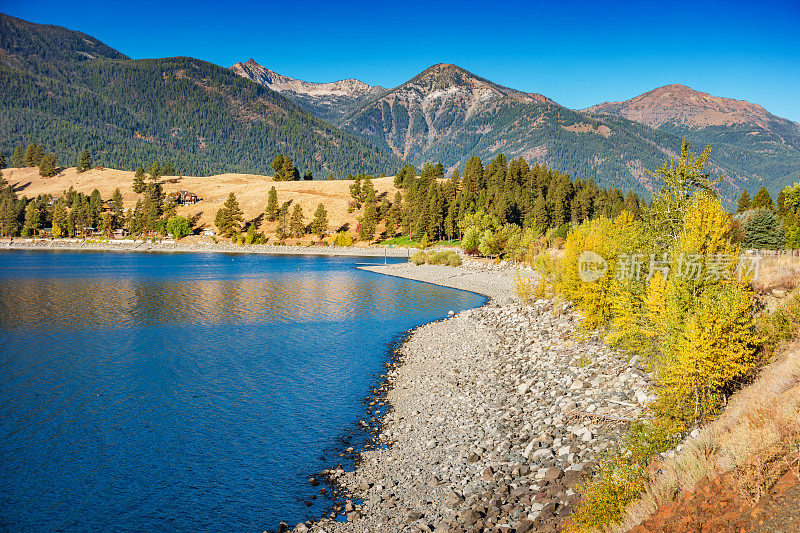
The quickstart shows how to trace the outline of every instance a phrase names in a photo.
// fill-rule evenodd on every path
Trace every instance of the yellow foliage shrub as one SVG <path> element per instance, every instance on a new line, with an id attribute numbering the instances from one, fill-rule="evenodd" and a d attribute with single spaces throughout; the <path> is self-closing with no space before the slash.
<path id="1" fill-rule="evenodd" d="M 629 248 L 635 239 L 638 229 L 630 213 L 624 211 L 615 219 L 601 218 L 585 222 L 570 231 L 565 242 L 564 251 L 555 288 L 561 295 L 574 302 L 584 315 L 584 328 L 596 328 L 608 325 L 612 317 L 612 304 L 615 288 L 618 256 Z M 592 281 L 583 281 L 580 276 L 580 256 L 585 252 L 593 252 L 603 258 L 608 264 L 608 269 L 599 279 Z"/>

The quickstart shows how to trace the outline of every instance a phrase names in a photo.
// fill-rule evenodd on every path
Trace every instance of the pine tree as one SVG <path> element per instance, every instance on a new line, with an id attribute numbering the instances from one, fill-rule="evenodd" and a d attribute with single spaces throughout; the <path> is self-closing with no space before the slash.
<path id="1" fill-rule="evenodd" d="M 274 221 L 278 216 L 278 200 L 276 188 L 272 186 L 268 194 L 268 201 L 265 212 L 266 216 L 269 221 Z"/>
<path id="2" fill-rule="evenodd" d="M 1 151 L 0 154 L 0 169 L 2 169 L 6 167 L 6 160 L 5 156 Z"/>
<path id="3" fill-rule="evenodd" d="M 44 149 L 41 145 L 32 144 L 28 146 L 25 155 L 25 166 L 31 167 L 32 166 L 38 166 L 40 162 L 44 155 Z"/>
<path id="4" fill-rule="evenodd" d="M 67 222 L 68 214 L 62 199 L 58 199 L 53 206 L 53 212 L 52 219 L 53 217 L 52 227 L 53 237 L 58 238 L 66 235 L 67 229 Z"/>
<path id="5" fill-rule="evenodd" d="M 144 178 L 145 172 L 142 167 L 138 167 L 135 172 L 133 183 L 133 191 L 137 194 L 144 192 L 145 188 Z"/>
<path id="6" fill-rule="evenodd" d="M 175 170 L 173 166 L 169 163 L 166 163 L 162 169 L 161 171 L 161 175 L 164 176 L 174 176 L 175 174 Z"/>
<path id="7" fill-rule="evenodd" d="M 154 180 L 160 177 L 162 171 L 160 165 L 158 161 L 154 161 L 151 165 L 148 171 L 150 178 Z"/>
<path id="8" fill-rule="evenodd" d="M 25 155 L 23 147 L 21 145 L 17 145 L 14 150 L 11 160 L 12 167 L 19 168 L 25 166 Z"/>
<path id="9" fill-rule="evenodd" d="M 276 181 L 282 181 L 285 179 L 282 177 L 283 161 L 283 153 L 279 153 L 275 158 L 270 165 L 274 172 L 273 179 Z"/>
<path id="10" fill-rule="evenodd" d="M 751 207 L 751 199 L 749 193 L 745 188 L 742 193 L 738 201 L 737 208 L 737 212 L 740 213 L 749 210 Z"/>
<path id="11" fill-rule="evenodd" d="M 387 238 L 391 239 L 396 236 L 397 232 L 397 225 L 396 220 L 397 216 L 394 209 L 390 209 L 388 214 L 386 218 L 386 226 L 385 231 Z"/>
<path id="12" fill-rule="evenodd" d="M 291 217 L 290 226 L 290 231 L 293 236 L 299 238 L 305 235 L 305 230 L 304 217 L 303 213 L 302 208 L 299 204 L 295 204 Z"/>
<path id="13" fill-rule="evenodd" d="M 324 238 L 328 231 L 328 225 L 327 212 L 323 204 L 319 203 L 314 215 L 314 218 L 311 225 L 311 229 L 312 233 L 318 236 L 321 241 Z"/>
<path id="14" fill-rule="evenodd" d="M 112 196 L 111 201 L 112 225 L 112 229 L 116 229 L 122 226 L 123 220 L 123 198 L 119 188 L 116 188 Z"/>
<path id="15" fill-rule="evenodd" d="M 376 227 L 377 211 L 376 207 L 374 203 L 370 203 L 365 206 L 364 213 L 359 230 L 359 238 L 364 241 L 371 241 L 374 237 Z"/>
<path id="16" fill-rule="evenodd" d="M 217 214 L 216 224 L 221 234 L 228 237 L 241 231 L 241 223 L 243 223 L 243 213 L 233 192 L 232 191 L 222 207 Z"/>
<path id="17" fill-rule="evenodd" d="M 77 172 L 81 173 L 87 170 L 91 167 L 92 162 L 91 155 L 88 149 L 84 149 L 79 158 L 76 166 Z"/>
<path id="18" fill-rule="evenodd" d="M 771 197 L 765 187 L 761 187 L 757 193 L 753 198 L 751 205 L 751 208 L 756 209 L 766 208 L 767 209 L 774 209 L 773 202 Z"/>
<path id="19" fill-rule="evenodd" d="M 39 172 L 40 176 L 45 177 L 50 177 L 54 176 L 57 172 L 56 163 L 56 158 L 55 154 L 50 153 L 45 155 L 41 157 L 38 164 L 39 168 Z"/>
<path id="20" fill-rule="evenodd" d="M 362 193 L 361 184 L 361 175 L 357 175 L 354 180 L 354 181 L 349 187 L 351 197 L 355 200 L 357 208 L 360 208 L 361 204 Z"/>
<path id="21" fill-rule="evenodd" d="M 311 181 L 314 179 L 311 170 L 307 170 L 304 175 L 303 178 L 303 180 L 307 181 Z"/>
<path id="22" fill-rule="evenodd" d="M 35 201 L 32 201 L 27 204 L 25 211 L 25 218 L 22 233 L 23 236 L 36 236 L 40 227 L 40 215 Z"/>

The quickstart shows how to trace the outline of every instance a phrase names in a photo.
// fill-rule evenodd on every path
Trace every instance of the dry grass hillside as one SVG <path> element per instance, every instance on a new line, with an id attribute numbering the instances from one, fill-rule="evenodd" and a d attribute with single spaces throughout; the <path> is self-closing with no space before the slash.
<path id="1" fill-rule="evenodd" d="M 245 221 L 251 221 L 262 215 L 266 206 L 269 189 L 274 185 L 277 191 L 279 203 L 291 200 L 292 206 L 298 203 L 302 206 L 307 223 L 311 222 L 314 213 L 319 203 L 323 203 L 328 211 L 329 229 L 335 231 L 344 227 L 354 231 L 361 211 L 347 212 L 350 196 L 349 187 L 352 181 L 299 181 L 287 182 L 273 181 L 272 177 L 246 174 L 224 174 L 207 177 L 177 176 L 161 178 L 166 194 L 179 190 L 186 190 L 196 194 L 202 199 L 198 204 L 178 207 L 178 214 L 194 220 L 196 228 L 213 227 L 215 215 L 231 192 L 235 194 L 244 213 Z M 3 175 L 15 188 L 19 194 L 31 198 L 43 194 L 59 196 L 71 186 L 77 191 L 89 194 L 96 188 L 104 199 L 109 199 L 117 187 L 121 190 L 126 208 L 133 208 L 139 196 L 132 191 L 134 172 L 109 169 L 92 169 L 79 174 L 74 167 L 68 168 L 51 178 L 40 178 L 37 167 L 3 169 Z M 372 180 L 380 199 L 386 193 L 392 200 L 397 190 L 393 185 L 393 177 Z M 264 220 L 259 228 L 271 234 L 277 224 Z"/>

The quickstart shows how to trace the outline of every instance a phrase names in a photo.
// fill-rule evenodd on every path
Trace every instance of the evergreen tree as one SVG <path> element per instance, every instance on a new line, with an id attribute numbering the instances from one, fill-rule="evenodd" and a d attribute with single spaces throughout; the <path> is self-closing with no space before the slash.
<path id="1" fill-rule="evenodd" d="M 62 199 L 58 199 L 53 206 L 52 227 L 53 237 L 58 238 L 66 235 L 68 214 L 66 208 Z"/>
<path id="2" fill-rule="evenodd" d="M 1 151 L 0 154 L 0 169 L 2 169 L 6 167 L 6 160 L 5 156 Z"/>
<path id="3" fill-rule="evenodd" d="M 25 155 L 23 147 L 21 145 L 17 145 L 14 150 L 11 160 L 11 165 L 16 168 L 20 168 L 25 166 Z"/>
<path id="4" fill-rule="evenodd" d="M 278 200 L 276 188 L 272 186 L 268 194 L 268 201 L 265 212 L 266 216 L 269 221 L 274 221 L 277 219 L 279 210 L 278 205 Z"/>
<path id="5" fill-rule="evenodd" d="M 282 175 L 283 163 L 283 153 L 279 153 L 275 158 L 270 165 L 274 172 L 273 177 L 275 181 L 283 181 Z"/>
<path id="6" fill-rule="evenodd" d="M 314 179 L 311 170 L 307 170 L 304 175 L 303 178 L 303 180 L 308 181 L 310 181 Z"/>
<path id="7" fill-rule="evenodd" d="M 751 207 L 751 199 L 749 193 L 745 188 L 739 198 L 737 206 L 737 212 L 740 213 L 749 210 Z"/>
<path id="8" fill-rule="evenodd" d="M 133 183 L 133 191 L 137 194 L 141 194 L 145 189 L 144 177 L 145 173 L 144 169 L 142 167 L 138 167 L 135 172 Z"/>
<path id="9" fill-rule="evenodd" d="M 360 208 L 361 204 L 362 193 L 361 184 L 361 175 L 357 175 L 354 180 L 354 181 L 349 187 L 351 197 L 355 200 L 356 204 L 356 208 Z"/>
<path id="10" fill-rule="evenodd" d="M 175 174 L 175 170 L 173 166 L 169 163 L 166 163 L 161 171 L 161 175 L 164 176 L 174 176 Z M 181 224 L 183 223 L 181 222 L 177 222 Z"/>
<path id="11" fill-rule="evenodd" d="M 28 146 L 25 155 L 25 166 L 31 167 L 32 166 L 38 166 L 41 160 L 44 156 L 44 148 L 41 146 L 36 144 L 32 144 Z"/>
<path id="12" fill-rule="evenodd" d="M 396 236 L 397 232 L 397 226 L 396 217 L 397 219 L 396 213 L 394 209 L 390 209 L 387 215 L 386 220 L 386 226 L 385 231 L 387 238 L 391 239 Z"/>
<path id="13" fill-rule="evenodd" d="M 25 218 L 22 232 L 22 236 L 36 236 L 40 228 L 40 217 L 37 206 L 35 201 L 31 201 L 27 205 L 25 212 Z"/>
<path id="14" fill-rule="evenodd" d="M 91 155 L 88 149 L 84 149 L 79 158 L 76 166 L 77 172 L 81 173 L 87 170 L 91 167 L 92 162 Z"/>
<path id="15" fill-rule="evenodd" d="M 233 192 L 232 191 L 222 207 L 217 213 L 216 224 L 221 234 L 227 237 L 240 232 L 243 221 L 243 213 Z"/>
<path id="16" fill-rule="evenodd" d="M 121 227 L 123 223 L 123 198 L 119 188 L 116 188 L 111 199 L 111 212 L 112 216 L 111 225 L 111 229 L 116 229 Z"/>
<path id="17" fill-rule="evenodd" d="M 299 204 L 295 204 L 292 212 L 290 224 L 290 231 L 293 236 L 299 238 L 305 235 L 305 230 L 304 217 L 303 213 L 302 208 Z"/>
<path id="18" fill-rule="evenodd" d="M 160 177 L 162 172 L 161 167 L 158 161 L 153 161 L 148 171 L 150 178 L 154 180 Z"/>
<path id="19" fill-rule="evenodd" d="M 782 223 L 775 213 L 770 208 L 758 208 L 748 219 L 744 227 L 745 236 L 743 244 L 745 248 L 752 249 L 761 249 L 772 250 L 783 249 L 784 245 L 784 227 Z"/>
<path id="20" fill-rule="evenodd" d="M 782 189 L 779 193 L 777 198 L 775 207 L 778 215 L 782 217 L 786 215 L 787 213 L 785 202 L 786 198 L 786 189 Z"/>
<path id="21" fill-rule="evenodd" d="M 318 236 L 320 240 L 324 238 L 328 231 L 328 225 L 327 212 L 323 204 L 319 203 L 314 215 L 314 218 L 311 225 L 311 229 L 312 233 Z"/>
<path id="22" fill-rule="evenodd" d="M 279 239 L 283 240 L 287 237 L 289 233 L 288 226 L 288 216 L 289 208 L 288 210 L 289 203 L 285 201 L 280 208 L 278 214 L 278 225 L 276 230 L 276 234 Z"/>
<path id="23" fill-rule="evenodd" d="M 761 187 L 757 193 L 753 198 L 751 208 L 756 209 L 774 209 L 773 202 L 771 197 L 765 187 Z"/>
<path id="24" fill-rule="evenodd" d="M 371 241 L 374 237 L 376 227 L 377 211 L 376 207 L 374 203 L 370 203 L 365 206 L 364 213 L 359 230 L 359 238 L 364 241 Z"/>
<path id="25" fill-rule="evenodd" d="M 45 155 L 40 158 L 38 163 L 40 176 L 45 177 L 50 177 L 54 176 L 57 172 L 56 163 L 56 158 L 55 154 L 51 153 Z"/>

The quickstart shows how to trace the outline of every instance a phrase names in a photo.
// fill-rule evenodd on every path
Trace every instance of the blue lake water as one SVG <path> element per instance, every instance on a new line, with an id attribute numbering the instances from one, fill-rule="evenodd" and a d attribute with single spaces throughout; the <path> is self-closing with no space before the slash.
<path id="1" fill-rule="evenodd" d="M 389 347 L 409 329 L 485 302 L 480 295 L 356 270 L 354 265 L 370 259 L 309 256 L 47 252 L 0 251 L 0 529 L 7 531 L 259 531 L 274 529 L 282 518 L 291 524 L 320 515 L 331 504 L 307 483 L 309 477 L 340 462 L 344 440 L 366 411 L 362 403 L 389 359 Z"/>

